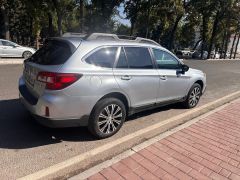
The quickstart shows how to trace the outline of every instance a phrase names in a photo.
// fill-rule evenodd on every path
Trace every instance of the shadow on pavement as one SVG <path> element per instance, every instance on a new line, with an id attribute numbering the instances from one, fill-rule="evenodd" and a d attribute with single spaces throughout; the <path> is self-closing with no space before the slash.
<path id="1" fill-rule="evenodd" d="M 55 129 L 48 128 L 40 125 L 36 122 L 34 120 L 31 116 L 25 109 L 18 99 L 13 99 L 11 100 L 4 100 L 0 101 L 0 148 L 11 149 L 22 149 L 36 147 L 51 144 L 59 143 L 62 141 L 90 141 L 95 140 L 88 131 L 86 127 L 71 128 Z"/>
<path id="2" fill-rule="evenodd" d="M 88 131 L 86 127 L 68 128 L 54 129 L 45 127 L 41 125 L 34 121 L 33 117 L 28 113 L 18 99 L 13 99 L 11 100 L 4 100 L 0 101 L 0 148 L 11 149 L 24 149 L 36 147 L 50 144 L 54 144 L 59 143 L 63 141 L 92 141 L 96 140 Z M 134 120 L 138 118 L 162 111 L 165 111 L 171 109 L 178 109 L 182 107 L 176 105 L 172 105 L 164 107 L 139 113 L 128 118 L 129 121 Z"/>
<path id="3" fill-rule="evenodd" d="M 161 112 L 166 111 L 173 109 L 186 109 L 179 103 L 175 103 L 177 104 L 166 105 L 168 106 L 162 106 L 154 109 L 148 110 L 134 114 L 127 119 L 127 121 L 137 120 L 135 119 L 139 118 L 150 115 L 152 114 Z"/>

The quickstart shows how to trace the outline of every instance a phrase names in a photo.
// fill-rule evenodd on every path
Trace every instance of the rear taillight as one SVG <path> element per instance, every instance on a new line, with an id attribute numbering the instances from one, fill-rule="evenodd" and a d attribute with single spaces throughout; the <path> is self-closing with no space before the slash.
<path id="1" fill-rule="evenodd" d="M 82 75 L 81 74 L 67 73 L 63 73 L 45 72 L 39 72 L 37 76 L 37 79 L 38 81 L 46 83 L 46 89 L 53 90 L 59 90 L 65 88 L 70 85 L 77 81 L 78 79 L 82 77 Z"/>

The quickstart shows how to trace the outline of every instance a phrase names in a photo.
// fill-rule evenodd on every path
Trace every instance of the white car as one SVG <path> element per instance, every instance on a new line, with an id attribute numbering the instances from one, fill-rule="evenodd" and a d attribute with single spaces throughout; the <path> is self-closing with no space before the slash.
<path id="1" fill-rule="evenodd" d="M 32 48 L 26 47 L 21 46 L 13 42 L 7 40 L 1 39 L 0 40 L 0 57 L 21 57 L 25 58 L 25 59 L 30 57 L 30 56 L 36 52 L 36 50 Z"/>

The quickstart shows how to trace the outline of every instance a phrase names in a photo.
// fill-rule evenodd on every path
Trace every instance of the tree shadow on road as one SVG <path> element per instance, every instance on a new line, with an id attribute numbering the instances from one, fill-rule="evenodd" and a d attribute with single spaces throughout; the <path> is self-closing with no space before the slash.
<path id="1" fill-rule="evenodd" d="M 68 128 L 57 129 L 49 128 L 42 126 L 36 122 L 34 120 L 31 116 L 25 109 L 18 99 L 13 99 L 11 100 L 4 100 L 0 101 L 0 148 L 11 149 L 22 149 L 36 147 L 50 144 L 54 144 L 59 143 L 62 141 L 90 141 L 95 140 L 93 136 L 89 133 L 86 127 Z"/>

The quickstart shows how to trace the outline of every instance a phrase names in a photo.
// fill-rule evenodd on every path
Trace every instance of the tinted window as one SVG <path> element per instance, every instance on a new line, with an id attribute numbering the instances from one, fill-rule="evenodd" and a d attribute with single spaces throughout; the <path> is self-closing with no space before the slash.
<path id="1" fill-rule="evenodd" d="M 152 61 L 150 54 L 147 48 L 139 47 L 125 47 L 125 49 L 126 55 L 128 60 L 129 68 L 138 69 L 151 69 L 153 68 Z"/>
<path id="2" fill-rule="evenodd" d="M 121 50 L 118 61 L 117 66 L 117 68 L 128 68 L 128 65 L 124 50 L 122 47 Z"/>
<path id="3" fill-rule="evenodd" d="M 34 62 L 38 64 L 47 65 L 59 65 L 65 63 L 72 54 L 72 51 L 69 45 L 66 43 L 62 41 L 52 40 L 48 40 L 50 41 L 46 41 L 46 42 L 42 48 L 41 48 L 34 54 L 29 59 L 29 61 Z"/>
<path id="4" fill-rule="evenodd" d="M 177 69 L 179 66 L 179 62 L 170 54 L 164 51 L 159 50 L 157 49 L 153 49 L 153 52 L 155 57 L 156 63 L 157 61 L 158 68 L 165 69 Z"/>
<path id="5" fill-rule="evenodd" d="M 7 46 L 14 46 L 15 44 L 8 41 L 2 41 L 2 45 Z"/>
<path id="6" fill-rule="evenodd" d="M 98 50 L 86 58 L 85 60 L 87 63 L 102 67 L 112 68 L 115 61 L 116 54 L 117 48 L 118 47 L 111 47 L 107 48 L 103 48 Z"/>

